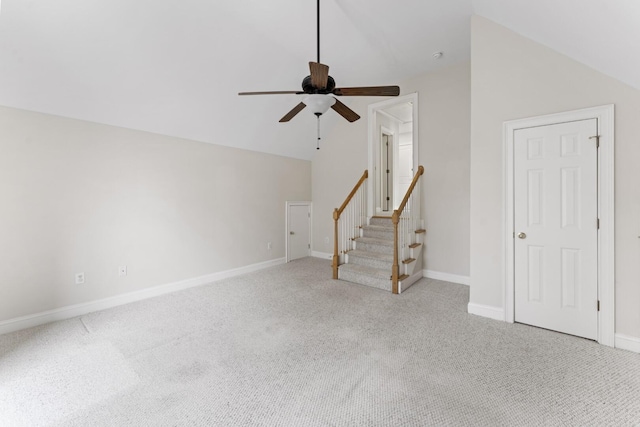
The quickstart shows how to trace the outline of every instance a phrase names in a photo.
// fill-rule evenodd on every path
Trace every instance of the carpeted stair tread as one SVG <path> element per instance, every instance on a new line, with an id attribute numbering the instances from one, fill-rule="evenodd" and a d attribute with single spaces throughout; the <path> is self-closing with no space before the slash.
<path id="1" fill-rule="evenodd" d="M 383 246 L 388 246 L 393 247 L 394 244 L 392 240 L 375 238 L 371 237 L 360 237 L 355 239 L 356 244 L 359 243 L 369 244 L 373 244 Z"/>
<path id="2" fill-rule="evenodd" d="M 389 231 L 393 232 L 394 230 L 393 225 L 386 226 L 384 225 L 366 225 L 362 227 L 362 228 L 367 230 L 389 232 Z"/>
<path id="3" fill-rule="evenodd" d="M 372 252 L 389 255 L 392 255 L 393 253 L 394 244 L 392 239 L 383 239 L 375 237 L 360 237 L 355 240 L 355 249 L 363 251 Z"/>
<path id="4" fill-rule="evenodd" d="M 362 226 L 363 237 L 369 237 L 381 239 L 393 240 L 394 232 L 394 228 L 389 226 L 373 225 Z"/>
<path id="5" fill-rule="evenodd" d="M 369 225 L 375 225 L 392 226 L 392 222 L 391 217 L 377 217 L 375 216 L 370 219 Z"/>
<path id="6" fill-rule="evenodd" d="M 351 264 L 347 263 L 340 266 L 338 270 L 349 271 L 372 277 L 390 280 L 391 276 L 390 271 L 356 264 Z"/>
<path id="7" fill-rule="evenodd" d="M 374 259 L 387 262 L 393 262 L 393 254 L 386 254 L 360 250 L 353 250 L 348 252 L 349 257 L 354 256 Z"/>
<path id="8" fill-rule="evenodd" d="M 339 279 L 345 281 L 368 286 L 388 291 L 392 291 L 391 275 L 389 269 L 382 270 L 377 268 L 356 264 L 351 264 L 347 263 L 340 266 L 338 272 Z"/>

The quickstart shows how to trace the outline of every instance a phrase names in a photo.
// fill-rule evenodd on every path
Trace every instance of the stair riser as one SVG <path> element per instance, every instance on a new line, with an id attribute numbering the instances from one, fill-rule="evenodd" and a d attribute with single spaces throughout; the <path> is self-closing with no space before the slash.
<path id="1" fill-rule="evenodd" d="M 394 235 L 393 231 L 375 230 L 364 228 L 363 231 L 363 237 L 368 237 L 382 239 L 389 240 L 393 241 Z"/>
<path id="2" fill-rule="evenodd" d="M 343 270 L 339 270 L 339 279 L 372 287 L 388 291 L 392 291 L 391 280 L 370 276 L 362 275 L 354 272 Z"/>
<path id="3" fill-rule="evenodd" d="M 393 246 L 379 245 L 370 243 L 356 242 L 355 248 L 359 250 L 383 254 L 393 254 Z"/>
<path id="4" fill-rule="evenodd" d="M 387 270 L 389 271 L 391 275 L 392 261 L 386 261 L 370 258 L 358 256 L 348 255 L 348 263 L 367 266 L 370 267 Z"/>

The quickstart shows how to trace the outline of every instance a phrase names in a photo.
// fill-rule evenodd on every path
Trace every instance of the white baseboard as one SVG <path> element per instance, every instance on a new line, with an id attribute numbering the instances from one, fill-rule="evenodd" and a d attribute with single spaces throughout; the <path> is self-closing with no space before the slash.
<path id="1" fill-rule="evenodd" d="M 504 321 L 504 310 L 500 308 L 471 303 L 468 303 L 468 313 L 475 315 L 501 321 Z M 640 353 L 640 338 L 633 337 L 620 334 L 615 334 L 615 348 L 621 349 L 637 353 Z"/>
<path id="2" fill-rule="evenodd" d="M 457 275 L 446 273 L 430 270 L 424 270 L 423 273 L 424 277 L 430 278 L 432 279 L 445 281 L 453 283 L 465 285 L 470 286 L 470 276 L 465 276 Z"/>
<path id="3" fill-rule="evenodd" d="M 94 301 L 64 307 L 0 322 L 0 335 L 56 321 L 64 320 L 94 312 L 178 291 L 211 283 L 224 279 L 260 270 L 285 263 L 285 257 L 238 268 L 215 273 L 149 288 Z"/>
<path id="4" fill-rule="evenodd" d="M 489 318 L 494 320 L 505 321 L 505 316 L 504 309 L 497 307 L 481 305 L 482 304 L 468 303 L 468 313 L 479 316 Z"/>
<path id="5" fill-rule="evenodd" d="M 331 253 L 327 253 L 315 251 L 312 251 L 312 257 L 320 258 L 325 259 L 333 259 L 333 254 Z"/>
<path id="6" fill-rule="evenodd" d="M 640 353 L 640 338 L 632 337 L 620 334 L 615 334 L 615 347 L 621 349 L 631 351 L 636 353 Z"/>

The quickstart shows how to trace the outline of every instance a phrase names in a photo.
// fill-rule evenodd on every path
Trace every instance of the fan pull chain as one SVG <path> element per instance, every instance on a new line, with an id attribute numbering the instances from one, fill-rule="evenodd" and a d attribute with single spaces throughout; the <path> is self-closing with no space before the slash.
<path id="1" fill-rule="evenodd" d="M 321 138 L 320 131 L 320 115 L 317 115 L 317 150 L 321 149 L 320 148 L 319 146 Z"/>

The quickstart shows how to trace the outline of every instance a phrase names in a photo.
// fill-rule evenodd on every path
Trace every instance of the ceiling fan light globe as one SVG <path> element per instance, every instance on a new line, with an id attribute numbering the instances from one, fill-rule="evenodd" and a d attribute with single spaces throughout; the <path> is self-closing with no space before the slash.
<path id="1" fill-rule="evenodd" d="M 333 96 L 318 94 L 314 94 L 308 96 L 304 98 L 303 103 L 310 109 L 313 114 L 317 115 L 321 115 L 325 113 L 329 108 L 335 104 L 336 100 Z"/>

